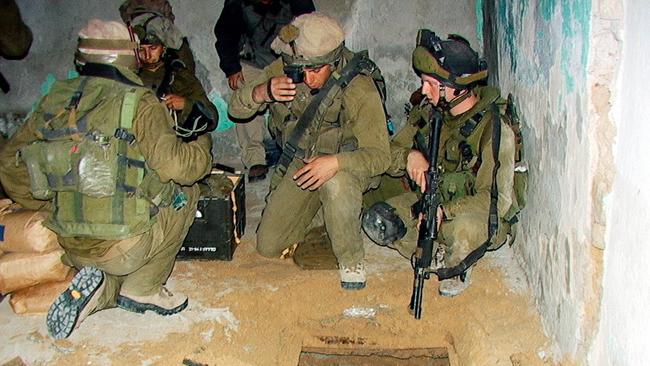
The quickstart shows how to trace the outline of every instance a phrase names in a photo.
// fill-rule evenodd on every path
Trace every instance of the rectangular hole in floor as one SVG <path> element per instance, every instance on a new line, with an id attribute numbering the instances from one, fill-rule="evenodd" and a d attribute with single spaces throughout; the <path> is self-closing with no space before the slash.
<path id="1" fill-rule="evenodd" d="M 450 366 L 448 355 L 446 348 L 397 349 L 374 349 L 332 348 L 314 348 L 304 347 L 301 352 L 299 362 L 297 366 L 332 366 L 336 365 L 357 366 L 364 366 L 368 365 L 377 366 Z"/>

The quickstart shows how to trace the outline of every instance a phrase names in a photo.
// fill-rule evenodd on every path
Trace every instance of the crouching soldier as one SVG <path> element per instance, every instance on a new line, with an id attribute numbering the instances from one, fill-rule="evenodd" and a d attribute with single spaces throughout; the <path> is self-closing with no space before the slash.
<path id="1" fill-rule="evenodd" d="M 246 81 L 245 85 L 235 91 L 230 104 L 230 113 L 237 118 L 247 118 L 269 106 L 271 114 L 271 130 L 284 147 L 283 153 L 272 179 L 270 192 L 257 234 L 257 251 L 265 257 L 279 257 L 285 249 L 303 240 L 318 211 L 322 206 L 326 232 L 331 240 L 333 251 L 338 261 L 341 286 L 346 289 L 359 289 L 365 286 L 366 276 L 360 218 L 363 192 L 376 185 L 379 177 L 389 165 L 389 140 L 381 98 L 371 76 L 374 64 L 362 53 L 355 54 L 344 47 L 344 31 L 333 19 L 318 13 L 300 15 L 289 25 L 283 28 L 271 46 L 283 56 L 266 67 L 260 77 Z"/>
<path id="2" fill-rule="evenodd" d="M 146 13 L 135 18 L 131 24 L 140 41 L 139 55 L 141 63 L 141 68 L 138 74 L 145 86 L 150 87 L 167 107 L 175 123 L 174 128 L 179 136 L 187 140 L 195 139 L 199 135 L 212 131 L 216 128 L 218 120 L 218 113 L 213 104 L 209 101 L 201 84 L 194 74 L 179 57 L 178 50 L 183 43 L 183 37 L 179 30 L 168 18 L 152 13 Z"/>
<path id="3" fill-rule="evenodd" d="M 163 286 L 172 270 L 176 255 L 193 219 L 200 191 L 195 182 L 209 172 L 211 164 L 211 140 L 206 134 L 187 144 L 178 138 L 169 114 L 150 89 L 144 87 L 135 73 L 137 44 L 131 40 L 128 29 L 120 23 L 93 19 L 79 34 L 78 48 L 75 59 L 81 77 L 56 83 L 26 122 L 0 151 L 0 178 L 10 197 L 23 206 L 38 207 L 40 202 L 52 202 L 53 210 L 44 224 L 56 233 L 65 253 L 63 261 L 80 269 L 68 289 L 57 298 L 50 308 L 46 320 L 48 331 L 55 338 L 66 338 L 90 313 L 117 306 L 123 309 L 141 313 L 149 310 L 165 316 L 179 312 L 187 306 L 189 300 L 183 294 L 171 292 Z M 30 187 L 31 198 L 21 194 L 23 187 Z"/>
<path id="4" fill-rule="evenodd" d="M 434 108 L 441 112 L 442 118 L 438 155 L 438 170 L 442 178 L 437 191 L 442 203 L 437 209 L 438 223 L 438 249 L 434 271 L 445 268 L 447 273 L 455 269 L 460 274 L 440 281 L 439 291 L 442 296 L 453 296 L 462 292 L 469 284 L 472 263 L 470 253 L 482 255 L 486 249 L 492 250 L 501 246 L 506 240 L 519 208 L 513 187 L 516 150 L 515 136 L 504 110 L 506 104 L 496 88 L 478 86 L 479 82 L 488 76 L 484 64 L 466 40 L 456 35 L 444 41 L 429 30 L 421 30 L 418 35 L 417 46 L 413 53 L 413 66 L 422 82 L 422 93 L 426 98 L 413 108 L 407 124 L 394 139 L 391 145 L 391 166 L 388 171 L 392 175 L 406 174 L 423 193 L 427 183 L 426 178 L 430 157 L 426 156 L 431 127 L 431 113 Z M 363 216 L 363 229 L 376 244 L 391 246 L 409 259 L 415 253 L 418 239 L 418 209 L 412 210 L 421 197 L 420 192 L 409 192 L 374 205 Z"/>

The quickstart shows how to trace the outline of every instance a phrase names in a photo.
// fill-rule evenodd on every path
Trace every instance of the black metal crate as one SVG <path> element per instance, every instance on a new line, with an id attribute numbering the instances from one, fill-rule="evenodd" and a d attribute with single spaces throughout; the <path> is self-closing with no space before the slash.
<path id="1" fill-rule="evenodd" d="M 226 198 L 202 195 L 197 206 L 198 212 L 178 254 L 179 259 L 231 260 L 239 240 L 244 234 L 246 222 L 245 209 L 245 182 L 243 174 L 235 174 L 213 171 L 213 174 L 225 174 L 234 184 L 233 192 Z"/>

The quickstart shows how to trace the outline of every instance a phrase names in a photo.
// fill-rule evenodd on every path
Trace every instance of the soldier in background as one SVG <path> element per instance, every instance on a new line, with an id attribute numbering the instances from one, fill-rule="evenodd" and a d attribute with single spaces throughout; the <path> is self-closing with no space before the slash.
<path id="1" fill-rule="evenodd" d="M 23 21 L 19 9 L 14 0 L 0 0 L 0 14 L 2 14 L 2 22 L 0 22 L 0 57 L 12 60 L 19 60 L 25 58 L 31 46 L 33 40 L 33 36 L 29 27 Z M 10 89 L 10 85 L 0 72 L 0 88 L 4 93 L 8 93 Z M 0 143 L 2 138 L 0 134 Z"/>
<path id="2" fill-rule="evenodd" d="M 141 18 L 132 28 L 140 40 L 140 47 L 139 54 L 141 66 L 138 74 L 145 86 L 150 87 L 168 108 L 175 122 L 175 127 L 177 134 L 187 140 L 195 139 L 198 135 L 210 132 L 216 128 L 218 120 L 218 112 L 214 105 L 208 99 L 201 83 L 181 59 L 176 51 L 182 43 L 183 38 L 181 33 L 169 19 L 155 14 L 147 13 L 145 18 Z"/>
<path id="3" fill-rule="evenodd" d="M 171 6 L 167 0 L 126 0 L 119 8 L 120 15 L 123 21 L 129 26 L 141 25 L 153 15 L 157 15 L 167 19 L 173 24 L 176 19 Z M 179 45 L 175 43 L 176 48 L 174 51 L 178 59 L 182 61 L 185 66 L 191 73 L 195 73 L 195 62 L 193 54 L 189 45 L 189 41 L 186 37 L 182 37 Z M 176 27 L 173 27 L 174 32 Z M 168 45 L 170 48 L 172 45 Z"/>
<path id="4" fill-rule="evenodd" d="M 220 59 L 219 66 L 227 77 L 229 86 L 232 90 L 236 91 L 245 83 L 256 78 L 260 74 L 261 70 L 273 62 L 278 56 L 271 48 L 271 43 L 276 37 L 282 27 L 291 22 L 293 18 L 302 14 L 313 12 L 315 8 L 312 0 L 226 0 L 221 14 L 215 26 L 214 31 L 216 38 L 215 46 Z M 235 127 L 239 144 L 242 151 L 242 161 L 249 170 L 249 181 L 255 181 L 264 179 L 268 171 L 263 140 L 266 128 L 262 110 L 244 120 L 238 122 Z"/>

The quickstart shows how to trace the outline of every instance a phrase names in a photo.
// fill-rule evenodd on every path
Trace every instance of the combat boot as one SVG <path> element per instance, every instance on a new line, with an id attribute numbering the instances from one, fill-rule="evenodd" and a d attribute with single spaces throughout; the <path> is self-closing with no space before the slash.
<path id="1" fill-rule="evenodd" d="M 268 166 L 262 164 L 258 164 L 251 167 L 250 166 L 248 177 L 250 183 L 263 180 L 265 179 L 268 172 Z"/>
<path id="2" fill-rule="evenodd" d="M 355 265 L 351 267 L 343 266 L 339 265 L 339 273 L 341 281 L 341 287 L 344 289 L 361 289 L 365 288 L 366 282 L 366 272 L 364 262 L 360 262 Z"/>
<path id="3" fill-rule="evenodd" d="M 46 319 L 46 324 L 50 335 L 56 339 L 60 339 L 67 338 L 80 323 L 97 308 L 98 303 L 105 286 L 105 280 L 104 273 L 99 269 L 92 267 L 83 267 L 74 277 L 69 286 L 53 303 L 49 309 Z"/>
<path id="4" fill-rule="evenodd" d="M 458 295 L 468 288 L 470 284 L 470 278 L 473 266 L 466 270 L 464 275 L 454 277 L 440 281 L 439 287 L 439 291 L 440 295 L 447 297 L 452 297 Z"/>
<path id="5" fill-rule="evenodd" d="M 188 297 L 180 293 L 174 294 L 163 286 L 157 294 L 146 296 L 140 296 L 128 294 L 121 291 L 117 299 L 117 303 L 118 307 L 128 311 L 139 313 L 143 313 L 148 310 L 164 316 L 175 314 L 185 309 L 188 304 Z"/>

